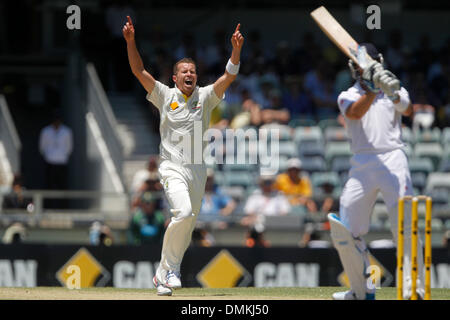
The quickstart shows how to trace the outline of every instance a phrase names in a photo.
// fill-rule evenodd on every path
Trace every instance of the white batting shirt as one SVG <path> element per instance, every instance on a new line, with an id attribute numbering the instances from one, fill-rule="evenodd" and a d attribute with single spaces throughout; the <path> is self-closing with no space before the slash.
<path id="1" fill-rule="evenodd" d="M 161 117 L 160 126 L 160 131 L 161 139 L 160 152 L 162 160 L 170 160 L 179 164 L 201 164 L 203 152 L 207 142 L 203 140 L 203 136 L 209 125 L 212 110 L 218 105 L 223 98 L 217 97 L 212 84 L 205 87 L 196 87 L 192 95 L 188 98 L 176 87 L 170 88 L 157 80 L 155 86 L 151 94 L 147 94 L 146 99 L 151 102 L 159 109 Z"/>
<path id="2" fill-rule="evenodd" d="M 376 154 L 390 151 L 404 147 L 406 145 L 402 142 L 401 133 L 401 114 L 394 107 L 394 103 L 382 92 L 377 95 L 371 106 L 361 119 L 357 120 L 352 120 L 346 117 L 345 113 L 348 107 L 358 100 L 365 92 L 357 81 L 353 86 L 346 91 L 342 92 L 338 97 L 338 106 L 345 119 L 348 135 L 351 141 L 351 149 L 354 154 Z M 409 95 L 406 89 L 402 87 L 399 91 L 401 98 L 409 101 Z"/>

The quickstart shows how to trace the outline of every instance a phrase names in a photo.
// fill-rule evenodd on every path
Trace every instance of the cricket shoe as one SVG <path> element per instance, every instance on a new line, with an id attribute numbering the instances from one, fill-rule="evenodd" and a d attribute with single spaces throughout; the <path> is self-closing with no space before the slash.
<path id="1" fill-rule="evenodd" d="M 181 282 L 181 276 L 180 272 L 174 271 L 168 271 L 165 278 L 165 286 L 173 289 L 177 289 L 182 287 Z"/>
<path id="2" fill-rule="evenodd" d="M 165 285 L 158 281 L 156 274 L 153 278 L 153 283 L 157 290 L 157 295 L 160 296 L 171 296 L 172 294 L 172 289 L 165 286 Z"/>
<path id="3" fill-rule="evenodd" d="M 332 295 L 333 300 L 358 300 L 354 292 L 350 290 L 349 291 L 337 292 Z M 365 301 L 366 300 L 375 300 L 375 294 L 373 293 L 366 293 Z"/>

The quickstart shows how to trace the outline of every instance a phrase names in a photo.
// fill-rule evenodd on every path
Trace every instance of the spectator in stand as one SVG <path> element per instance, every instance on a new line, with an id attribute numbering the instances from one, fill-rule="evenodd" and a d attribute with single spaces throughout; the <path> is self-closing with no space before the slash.
<path id="1" fill-rule="evenodd" d="M 227 45 L 227 33 L 223 28 L 219 28 L 214 31 L 213 43 L 207 46 L 204 52 L 204 58 L 206 70 L 209 74 L 220 74 L 223 70 L 223 63 L 229 55 L 229 51 Z M 232 84 L 227 92 L 227 97 L 230 93 L 230 89 L 234 86 Z M 225 96 L 225 101 L 227 98 Z"/>
<path id="2" fill-rule="evenodd" d="M 300 248 L 301 247 L 314 248 L 330 248 L 332 244 L 328 241 L 322 239 L 319 232 L 318 228 L 312 223 L 307 223 L 305 226 L 305 231 L 299 243 Z"/>
<path id="3" fill-rule="evenodd" d="M 166 220 L 164 215 L 158 204 L 159 200 L 159 197 L 149 190 L 146 190 L 141 193 L 137 200 L 134 207 L 132 219 L 131 218 L 129 229 L 131 243 L 138 245 L 151 243 L 156 244 L 160 244 L 162 243 Z"/>
<path id="4" fill-rule="evenodd" d="M 32 212 L 33 208 L 32 199 L 23 196 L 23 192 L 25 189 L 22 182 L 22 178 L 20 175 L 16 175 L 13 180 L 11 189 L 10 193 L 4 196 L 3 203 L 3 209 L 26 209 Z"/>
<path id="5" fill-rule="evenodd" d="M 444 234 L 442 241 L 442 243 L 443 247 L 447 249 L 448 250 L 450 250 L 450 230 L 447 230 Z"/>
<path id="6" fill-rule="evenodd" d="M 231 129 L 237 129 L 242 128 L 248 126 L 252 126 L 259 127 L 261 124 L 261 110 L 260 105 L 255 102 L 250 96 L 248 89 L 243 89 L 241 93 L 242 95 L 242 102 L 241 109 L 234 113 L 226 113 L 226 117 L 231 120 L 229 125 Z"/>
<path id="7" fill-rule="evenodd" d="M 140 190 L 145 182 L 150 179 L 151 180 L 159 180 L 158 165 L 159 158 L 156 154 L 149 157 L 146 169 L 140 169 L 142 170 L 137 171 L 133 177 L 131 187 L 131 192 L 134 194 Z M 154 191 L 162 191 L 162 187 L 159 182 L 154 185 L 155 189 Z"/>
<path id="8" fill-rule="evenodd" d="M 269 99 L 268 103 L 265 108 L 261 109 L 261 116 L 262 124 L 287 124 L 290 120 L 290 114 L 288 110 L 283 106 L 281 92 L 277 89 L 272 89 L 269 93 Z"/>
<path id="9" fill-rule="evenodd" d="M 429 129 L 434 124 L 435 116 L 435 107 L 428 103 L 428 102 L 424 91 L 420 91 L 416 96 L 416 100 L 413 104 L 413 111 L 414 109 L 412 124 L 413 122 L 413 129 L 416 131 L 422 129 Z"/>
<path id="10" fill-rule="evenodd" d="M 298 76 L 288 76 L 285 80 L 285 85 L 286 89 L 282 97 L 283 105 L 289 112 L 292 119 L 308 117 L 313 117 L 314 113 L 314 109 L 311 100 L 304 90 L 303 87 L 303 79 Z"/>
<path id="11" fill-rule="evenodd" d="M 401 30 L 396 29 L 389 32 L 388 46 L 386 52 L 385 58 L 388 65 L 389 70 L 396 74 L 400 79 L 402 75 L 402 66 L 404 58 L 402 38 Z"/>
<path id="12" fill-rule="evenodd" d="M 259 230 L 255 227 L 251 227 L 246 231 L 245 238 L 245 246 L 249 248 L 260 247 L 266 248 L 271 246 L 271 245 L 270 241 L 266 240 L 264 236 L 264 230 Z"/>
<path id="13" fill-rule="evenodd" d="M 202 247 L 211 247 L 215 244 L 215 240 L 212 234 L 208 231 L 206 227 L 202 226 L 196 226 L 196 227 L 193 232 L 192 237 L 192 244 L 193 246 Z"/>
<path id="14" fill-rule="evenodd" d="M 198 221 L 214 229 L 226 229 L 230 220 L 229 218 L 236 207 L 236 202 L 230 197 L 224 194 L 219 187 L 215 184 L 214 177 L 214 173 L 212 169 L 207 169 L 207 178 L 205 188 L 205 194 L 202 201 L 202 205 L 198 217 Z"/>
<path id="15" fill-rule="evenodd" d="M 94 221 L 96 222 L 93 222 L 89 230 L 89 234 L 90 244 L 95 245 L 106 246 L 110 246 L 113 244 L 114 236 L 113 237 L 112 231 L 109 226 L 98 221 Z"/>
<path id="16" fill-rule="evenodd" d="M 313 189 L 310 181 L 308 177 L 301 174 L 302 166 L 301 160 L 297 158 L 292 158 L 288 160 L 287 167 L 287 172 L 278 175 L 274 184 L 274 188 L 284 194 L 288 198 L 291 205 L 306 208 L 309 213 L 317 213 L 317 208 L 316 204 L 312 198 L 313 194 Z"/>
<path id="17" fill-rule="evenodd" d="M 275 178 L 274 176 L 262 175 L 260 178 L 260 188 L 254 191 L 247 199 L 244 209 L 245 217 L 240 220 L 241 225 L 251 228 L 256 228 L 259 232 L 263 232 L 265 228 L 265 216 L 283 216 L 289 214 L 291 206 L 288 200 L 284 194 L 278 192 L 273 186 Z"/>
<path id="18" fill-rule="evenodd" d="M 293 74 L 298 74 L 300 68 L 299 65 L 298 60 L 294 59 L 292 54 L 292 50 L 289 42 L 283 40 L 278 43 L 276 49 L 276 54 L 272 62 L 275 68 L 276 72 L 281 79 L 283 79 L 288 76 L 295 75 Z"/>
<path id="19" fill-rule="evenodd" d="M 73 149 L 73 136 L 72 131 L 70 128 L 63 124 L 60 110 L 55 110 L 53 113 L 52 123 L 41 130 L 39 141 L 39 148 L 45 163 L 45 177 L 46 175 L 45 188 L 53 190 L 66 190 L 68 186 L 68 167 L 69 159 Z"/>
<path id="20" fill-rule="evenodd" d="M 326 181 L 320 185 L 318 191 L 315 195 L 315 197 L 320 208 L 319 211 L 322 213 L 328 214 L 330 212 L 335 212 L 339 209 L 339 205 L 337 201 L 335 201 L 334 190 L 334 185 L 327 181 Z"/>
<path id="21" fill-rule="evenodd" d="M 181 41 L 179 45 L 175 50 L 174 55 L 174 57 L 176 61 L 180 60 L 185 57 L 189 57 L 193 59 L 194 61 L 201 62 L 201 59 L 198 59 L 198 52 L 199 50 L 196 44 L 195 36 L 190 32 L 184 32 L 181 38 Z"/>
<path id="22" fill-rule="evenodd" d="M 336 103 L 337 99 L 337 95 L 334 91 L 334 83 L 332 82 L 334 78 L 333 71 L 330 65 L 324 61 L 320 61 L 317 68 L 312 70 L 305 75 L 305 89 L 312 99 L 315 105 L 317 114 L 319 119 L 326 118 L 333 118 L 337 116 L 339 112 Z"/>
<path id="23" fill-rule="evenodd" d="M 301 40 L 298 42 L 302 45 L 294 51 L 294 57 L 299 61 L 300 69 L 300 74 L 304 74 L 310 71 L 312 67 L 316 64 L 318 59 L 321 59 L 321 52 L 322 50 L 320 46 L 316 41 L 312 32 L 305 32 L 302 36 Z"/>

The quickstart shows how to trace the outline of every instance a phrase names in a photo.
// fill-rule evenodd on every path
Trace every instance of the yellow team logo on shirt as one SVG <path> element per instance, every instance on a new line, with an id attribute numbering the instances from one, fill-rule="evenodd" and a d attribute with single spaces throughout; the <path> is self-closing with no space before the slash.
<path id="1" fill-rule="evenodd" d="M 178 102 L 172 102 L 170 105 L 171 109 L 174 110 L 178 108 L 179 107 Z"/>

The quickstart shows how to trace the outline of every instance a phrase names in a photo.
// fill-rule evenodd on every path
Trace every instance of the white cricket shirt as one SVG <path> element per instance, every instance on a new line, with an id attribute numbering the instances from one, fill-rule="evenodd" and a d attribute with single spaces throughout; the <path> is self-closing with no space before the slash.
<path id="1" fill-rule="evenodd" d="M 160 112 L 160 133 L 161 137 L 160 154 L 162 160 L 170 160 L 179 164 L 199 164 L 203 163 L 203 151 L 207 143 L 203 138 L 205 131 L 208 129 L 212 110 L 220 103 L 223 98 L 217 97 L 212 84 L 205 87 L 196 87 L 194 91 L 190 97 L 186 97 L 177 87 L 170 88 L 157 80 L 155 86 L 151 94 L 147 94 L 146 98 L 156 106 Z"/>
<path id="2" fill-rule="evenodd" d="M 360 120 L 352 120 L 346 117 L 345 113 L 348 107 L 358 100 L 365 92 L 357 82 L 351 88 L 341 93 L 338 97 L 338 106 L 345 119 L 347 133 L 351 141 L 351 149 L 354 154 L 374 154 L 386 152 L 405 147 L 405 145 L 402 140 L 401 131 L 401 113 L 395 110 L 393 102 L 382 92 L 378 94 L 366 114 Z M 409 95 L 406 89 L 402 87 L 398 94 L 409 102 Z"/>

